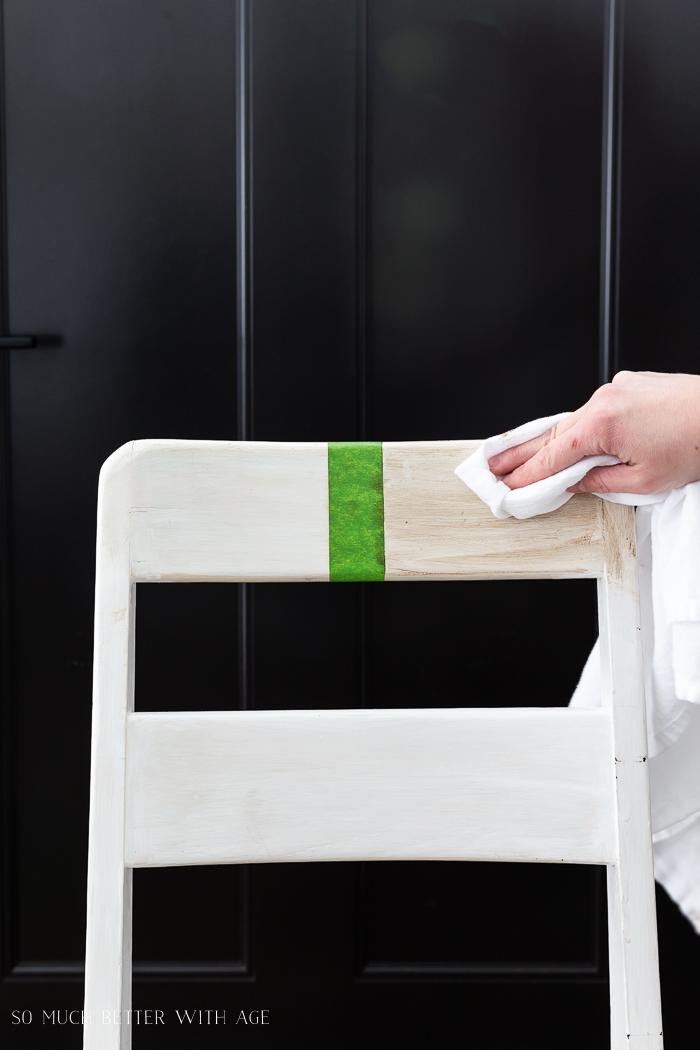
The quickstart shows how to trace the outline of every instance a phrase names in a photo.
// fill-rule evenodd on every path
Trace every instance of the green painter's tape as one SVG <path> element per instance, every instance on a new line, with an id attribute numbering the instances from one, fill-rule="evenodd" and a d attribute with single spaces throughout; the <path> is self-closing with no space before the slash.
<path id="1" fill-rule="evenodd" d="M 328 442 L 330 581 L 338 582 L 384 581 L 384 522 L 382 445 L 378 442 L 354 443 Z"/>

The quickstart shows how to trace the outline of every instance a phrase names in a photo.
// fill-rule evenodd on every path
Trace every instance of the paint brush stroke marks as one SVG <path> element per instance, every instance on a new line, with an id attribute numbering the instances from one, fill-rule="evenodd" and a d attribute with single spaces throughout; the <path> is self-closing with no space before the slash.
<path id="1" fill-rule="evenodd" d="M 384 513 L 382 447 L 381 442 L 328 442 L 330 582 L 362 582 L 383 581 L 385 573 L 384 546 Z"/>

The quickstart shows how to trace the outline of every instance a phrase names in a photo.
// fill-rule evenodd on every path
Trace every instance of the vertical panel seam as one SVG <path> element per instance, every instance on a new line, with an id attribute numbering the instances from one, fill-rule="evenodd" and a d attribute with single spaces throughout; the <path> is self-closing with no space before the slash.
<path id="1" fill-rule="evenodd" d="M 599 382 L 603 384 L 610 381 L 618 365 L 620 237 L 621 152 L 623 73 L 623 28 L 624 0 L 607 0 L 605 11 L 604 44 L 601 227 Z"/>

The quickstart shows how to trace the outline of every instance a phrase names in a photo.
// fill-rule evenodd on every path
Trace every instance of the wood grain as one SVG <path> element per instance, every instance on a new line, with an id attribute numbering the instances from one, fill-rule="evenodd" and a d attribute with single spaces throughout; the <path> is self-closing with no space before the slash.
<path id="1" fill-rule="evenodd" d="M 593 496 L 576 496 L 554 513 L 526 520 L 496 519 L 487 507 L 454 473 L 455 467 L 478 447 L 479 442 L 455 441 L 384 443 L 385 558 L 387 580 L 546 577 L 552 578 L 597 576 L 603 571 L 603 555 L 600 500 Z"/>

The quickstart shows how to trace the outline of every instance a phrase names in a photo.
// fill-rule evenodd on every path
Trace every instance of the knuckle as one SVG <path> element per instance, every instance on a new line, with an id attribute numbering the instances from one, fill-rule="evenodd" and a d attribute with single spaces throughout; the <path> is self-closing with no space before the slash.
<path id="1" fill-rule="evenodd" d="M 553 451 L 551 446 L 548 442 L 542 449 L 539 455 L 539 459 L 541 464 L 545 470 L 550 471 L 553 463 Z"/>
<path id="2" fill-rule="evenodd" d="M 542 444 L 539 454 L 542 463 L 549 464 L 551 460 L 552 451 L 550 445 L 557 435 L 557 426 L 555 425 L 542 434 L 540 439 Z"/>
<path id="3" fill-rule="evenodd" d="M 615 387 L 610 383 L 598 389 L 591 400 L 590 408 L 586 416 L 586 421 L 589 425 L 594 421 L 598 422 L 605 419 L 616 412 L 618 406 L 620 401 L 620 389 Z"/>
<path id="4" fill-rule="evenodd" d="M 616 398 L 606 397 L 600 400 L 598 404 L 591 408 L 586 422 L 588 431 L 597 442 L 606 441 L 614 434 L 619 423 L 620 407 Z"/>

